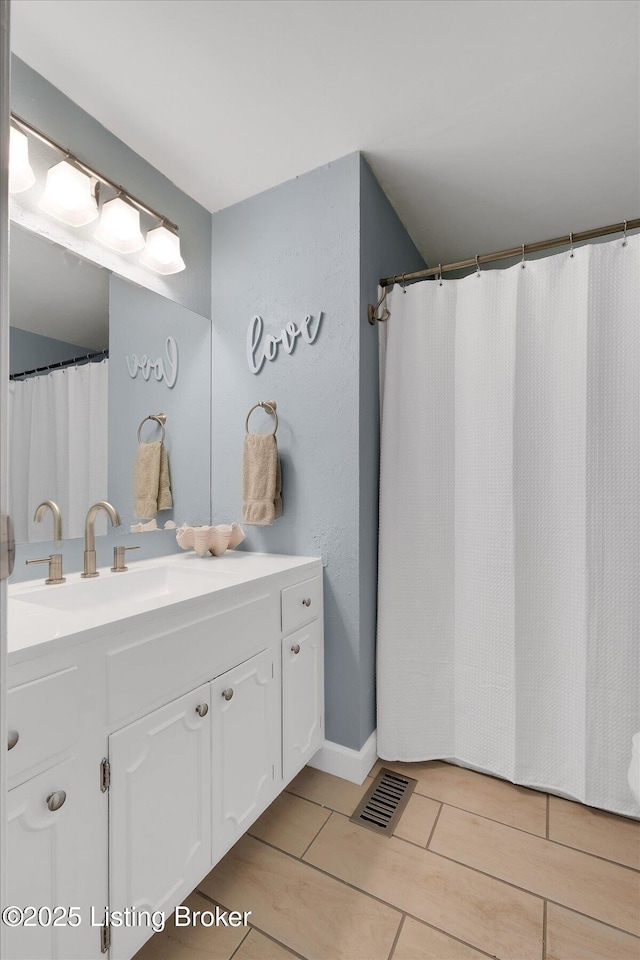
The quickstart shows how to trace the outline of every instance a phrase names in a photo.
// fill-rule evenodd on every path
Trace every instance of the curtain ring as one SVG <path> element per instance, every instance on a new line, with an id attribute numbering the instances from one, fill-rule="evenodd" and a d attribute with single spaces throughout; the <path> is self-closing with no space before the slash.
<path id="1" fill-rule="evenodd" d="M 521 266 L 523 270 L 526 266 L 525 261 L 525 245 L 523 242 L 522 247 L 522 251 Z"/>
<path id="2" fill-rule="evenodd" d="M 439 286 L 443 286 L 442 269 L 442 264 L 439 264 Z"/>
<path id="3" fill-rule="evenodd" d="M 572 231 L 569 235 L 570 241 L 570 258 L 574 258 L 574 245 L 573 234 Z"/>
<path id="4" fill-rule="evenodd" d="M 400 283 L 402 290 L 403 293 L 406 293 L 406 288 L 405 273 L 403 273 L 401 279 Z"/>
<path id="5" fill-rule="evenodd" d="M 622 246 L 625 247 L 627 246 L 627 221 L 625 218 L 624 222 L 623 235 L 623 239 Z"/>
<path id="6" fill-rule="evenodd" d="M 479 255 L 475 255 L 476 272 L 476 276 L 480 276 Z"/>

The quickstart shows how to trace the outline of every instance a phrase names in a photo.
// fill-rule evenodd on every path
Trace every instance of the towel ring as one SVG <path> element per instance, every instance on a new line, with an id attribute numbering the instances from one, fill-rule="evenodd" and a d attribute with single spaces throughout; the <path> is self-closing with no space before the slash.
<path id="1" fill-rule="evenodd" d="M 164 442 L 165 438 L 165 433 L 166 414 L 158 414 L 156 415 L 149 415 L 142 420 L 139 426 L 137 434 L 138 444 L 142 443 L 141 436 L 141 431 L 144 424 L 148 419 L 156 422 L 160 425 L 162 432 L 161 442 Z"/>
<path id="2" fill-rule="evenodd" d="M 275 425 L 272 434 L 275 436 L 278 426 L 278 416 L 276 410 L 277 404 L 275 400 L 268 401 L 262 401 L 255 404 L 251 407 L 247 415 L 245 425 L 245 433 L 249 434 L 249 419 L 253 411 L 259 407 L 263 408 L 266 412 L 275 418 Z"/>

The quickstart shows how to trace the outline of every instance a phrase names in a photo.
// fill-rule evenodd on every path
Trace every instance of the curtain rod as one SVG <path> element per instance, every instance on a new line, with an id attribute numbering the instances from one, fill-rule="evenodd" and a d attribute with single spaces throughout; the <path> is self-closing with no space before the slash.
<path id="1" fill-rule="evenodd" d="M 612 234 L 640 228 L 640 218 L 624 221 L 599 228 L 570 234 L 544 241 L 522 245 L 489 254 L 480 255 L 464 260 L 435 267 L 380 279 L 379 284 L 383 288 L 392 286 L 396 283 L 403 283 L 410 280 L 420 280 L 439 275 L 444 272 L 472 267 L 499 260 L 508 259 L 560 246 L 567 246 L 584 241 Z"/>
<path id="2" fill-rule="evenodd" d="M 74 365 L 83 362 L 91 362 L 99 358 L 108 359 L 109 354 L 108 347 L 104 350 L 74 358 L 57 362 L 52 364 L 10 375 L 10 380 L 15 380 L 35 374 Z"/>

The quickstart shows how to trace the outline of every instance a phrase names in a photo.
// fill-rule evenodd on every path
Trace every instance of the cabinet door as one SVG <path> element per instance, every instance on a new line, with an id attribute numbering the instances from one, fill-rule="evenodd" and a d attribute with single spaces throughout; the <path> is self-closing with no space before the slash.
<path id="1" fill-rule="evenodd" d="M 323 736 L 324 666 L 321 622 L 316 621 L 282 640 L 283 702 L 283 773 L 285 784 L 289 782 L 321 746 Z"/>
<path id="2" fill-rule="evenodd" d="M 275 796 L 275 782 L 280 780 L 280 677 L 276 658 L 271 651 L 266 651 L 216 679 L 211 685 L 212 697 L 213 861 L 217 861 L 244 832 Z"/>
<path id="3" fill-rule="evenodd" d="M 88 840 L 82 825 L 85 816 L 84 803 L 79 796 L 77 759 L 69 759 L 10 791 L 8 795 L 7 848 L 7 905 L 42 907 L 75 907 L 79 909 L 82 922 L 79 926 L 54 926 L 45 911 L 40 918 L 42 925 L 32 918 L 33 926 L 5 927 L 7 960 L 67 960 L 100 956 L 99 929 L 90 927 L 89 902 L 85 903 L 91 883 L 82 873 L 82 848 Z"/>
<path id="4" fill-rule="evenodd" d="M 109 756 L 111 767 L 110 804 L 110 908 L 112 912 L 132 907 L 136 910 L 170 910 L 186 896 L 207 872 L 211 864 L 211 801 L 209 683 L 109 736 Z M 111 926 L 111 960 L 131 957 L 152 932 L 147 926 Z"/>

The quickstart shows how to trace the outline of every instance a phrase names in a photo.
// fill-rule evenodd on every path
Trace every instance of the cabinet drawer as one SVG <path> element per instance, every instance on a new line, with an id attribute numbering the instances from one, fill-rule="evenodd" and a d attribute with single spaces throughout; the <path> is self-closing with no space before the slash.
<path id="1" fill-rule="evenodd" d="M 321 576 L 316 576 L 281 591 L 282 607 L 282 631 L 286 635 L 318 617 L 321 609 L 322 597 Z"/>
<path id="2" fill-rule="evenodd" d="M 73 667 L 13 688 L 7 692 L 9 745 L 13 744 L 8 753 L 8 775 L 10 782 L 14 785 L 27 777 L 34 769 L 48 760 L 56 757 L 74 745 L 78 735 L 78 708 L 77 669 Z"/>

